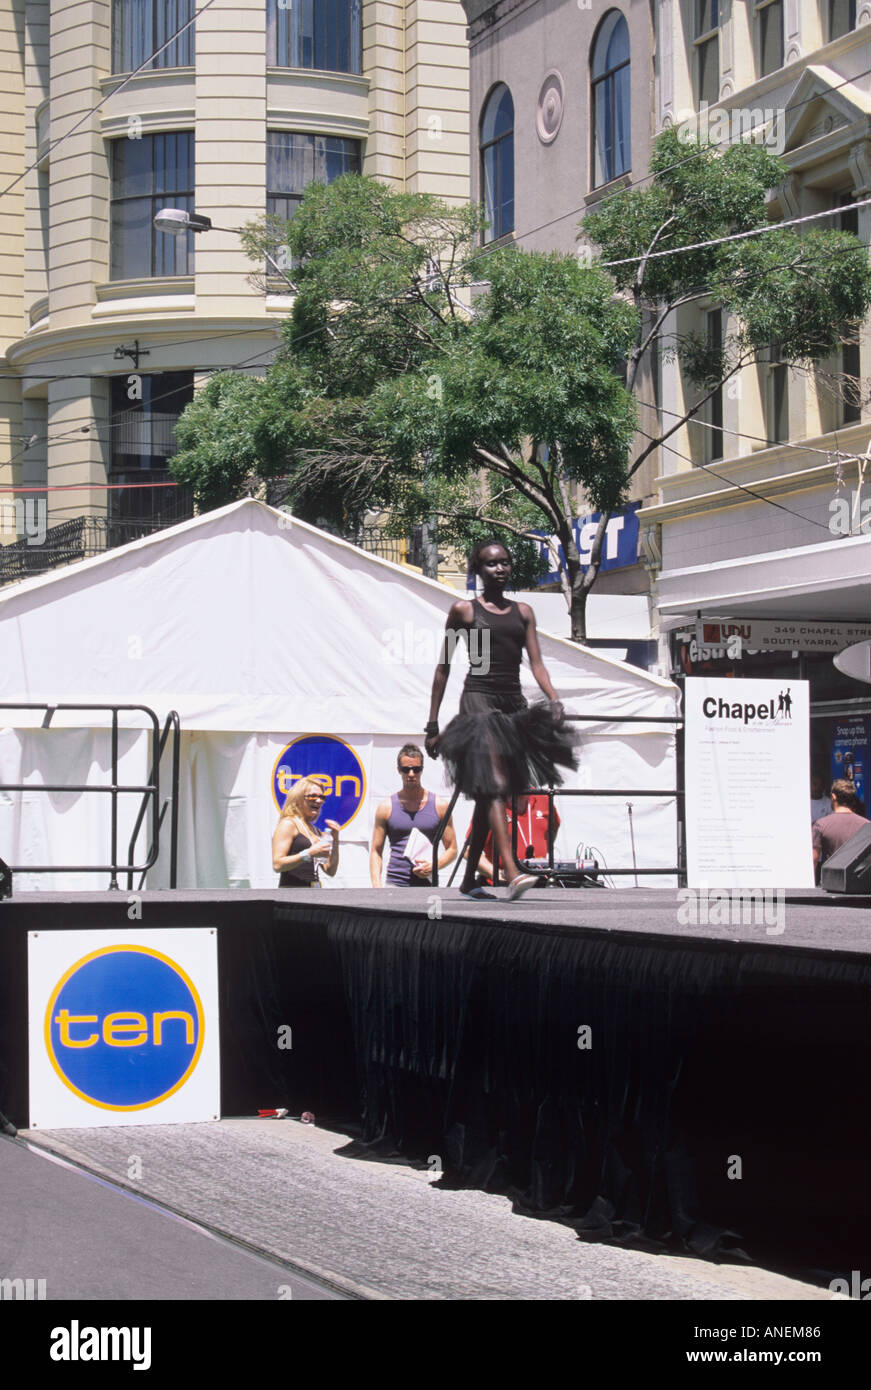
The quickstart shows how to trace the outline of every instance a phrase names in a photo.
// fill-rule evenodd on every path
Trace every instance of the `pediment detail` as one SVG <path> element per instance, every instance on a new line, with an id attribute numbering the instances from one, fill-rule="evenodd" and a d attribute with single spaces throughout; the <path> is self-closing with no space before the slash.
<path id="1" fill-rule="evenodd" d="M 802 75 L 787 102 L 784 152 L 791 151 L 842 128 L 851 126 L 858 120 L 871 118 L 871 99 L 851 83 L 847 83 L 833 70 L 823 65 L 810 65 Z"/>

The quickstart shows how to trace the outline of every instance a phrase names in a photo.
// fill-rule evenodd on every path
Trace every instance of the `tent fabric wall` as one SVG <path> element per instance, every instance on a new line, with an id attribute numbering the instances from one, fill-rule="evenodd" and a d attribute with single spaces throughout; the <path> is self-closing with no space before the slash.
<path id="1" fill-rule="evenodd" d="M 147 705 L 163 720 L 170 709 L 178 710 L 182 726 L 179 810 L 179 888 L 273 887 L 270 844 L 278 813 L 272 794 L 272 768 L 283 747 L 307 732 L 336 735 L 352 745 L 366 770 L 367 797 L 343 835 L 340 871 L 330 887 L 368 887 L 368 845 L 376 802 L 397 789 L 396 752 L 406 740 L 420 744 L 445 617 L 455 594 L 441 586 L 248 499 L 91 560 L 0 590 L 0 702 L 113 703 Z M 40 730 L 42 711 L 0 710 L 0 781 L 108 781 L 106 716 L 58 710 L 50 731 Z M 108 796 L 32 796 L 0 793 L 0 854 L 11 863 L 66 862 L 105 862 L 108 855 Z M 674 716 L 679 693 L 672 684 L 543 632 L 540 645 L 553 682 L 569 712 L 625 716 Z M 674 734 L 667 725 L 603 722 L 580 725 L 581 767 L 576 786 L 669 789 L 676 785 Z M 597 846 L 609 866 L 632 864 L 626 797 L 562 799 L 558 857 L 571 858 L 578 844 Z M 675 864 L 676 817 L 673 800 L 663 797 L 632 802 L 638 863 L 666 867 Z M 125 780 L 144 781 L 151 753 L 142 714 L 121 715 Z M 107 881 L 51 874 L 18 885 L 52 889 L 105 886 Z M 457 709 L 465 660 L 458 652 L 441 714 L 444 723 Z M 121 843 L 126 850 L 137 798 L 123 798 Z M 147 880 L 151 888 L 169 885 L 166 852 Z M 427 762 L 424 785 L 445 792 L 440 764 Z M 471 811 L 459 804 L 454 823 L 461 840 Z M 533 699 L 540 692 L 524 666 L 523 686 Z M 161 800 L 168 794 L 169 758 L 163 757 Z"/>

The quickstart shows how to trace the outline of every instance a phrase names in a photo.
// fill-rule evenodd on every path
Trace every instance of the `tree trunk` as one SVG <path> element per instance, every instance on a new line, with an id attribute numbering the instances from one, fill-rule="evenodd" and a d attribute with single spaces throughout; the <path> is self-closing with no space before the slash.
<path id="1" fill-rule="evenodd" d="M 582 643 L 586 643 L 586 603 L 589 590 L 584 587 L 583 576 L 579 565 L 577 575 L 571 586 L 571 634 L 572 640 Z"/>
<path id="2" fill-rule="evenodd" d="M 590 553 L 590 561 L 585 574 L 581 569 L 579 556 L 575 550 L 577 561 L 577 573 L 572 576 L 572 640 L 586 641 L 586 603 L 588 595 L 597 579 L 601 563 L 602 549 L 611 512 L 607 511 L 601 514 Z"/>
<path id="3" fill-rule="evenodd" d="M 421 526 L 421 566 L 424 577 L 438 580 L 438 565 L 439 561 L 438 548 L 437 522 L 435 517 L 431 517 Z"/>
<path id="4" fill-rule="evenodd" d="M 586 642 L 586 603 L 587 591 L 584 585 L 584 576 L 570 518 L 563 516 L 558 529 L 559 536 L 566 559 L 566 570 L 569 584 L 571 633 L 572 641 Z"/>

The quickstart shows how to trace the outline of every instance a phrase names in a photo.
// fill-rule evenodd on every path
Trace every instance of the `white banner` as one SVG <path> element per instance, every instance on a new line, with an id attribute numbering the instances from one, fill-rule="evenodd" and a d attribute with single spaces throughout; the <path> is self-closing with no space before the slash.
<path id="1" fill-rule="evenodd" d="M 216 928 L 140 929 L 65 931 L 41 930 L 28 932 L 30 1128 L 90 1127 L 218 1120 L 220 1097 Z"/>
<path id="2" fill-rule="evenodd" d="M 685 772 L 688 880 L 691 887 L 800 888 L 814 886 L 809 805 L 809 690 L 807 681 L 710 678 L 688 678 L 685 684 L 686 700 Z"/>

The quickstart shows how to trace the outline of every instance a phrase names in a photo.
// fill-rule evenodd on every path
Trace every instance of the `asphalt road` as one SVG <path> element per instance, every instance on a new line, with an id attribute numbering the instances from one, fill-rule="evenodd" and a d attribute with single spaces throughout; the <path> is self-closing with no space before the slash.
<path id="1" fill-rule="evenodd" d="M 318 1300 L 344 1298 L 343 1294 L 211 1234 L 187 1219 L 167 1212 L 145 1199 L 31 1148 L 25 1141 L 0 1137 L 0 1280 L 32 1280 L 31 1296 L 51 1300 Z M 22 1297 L 13 1285 L 0 1284 L 0 1299 Z"/>

